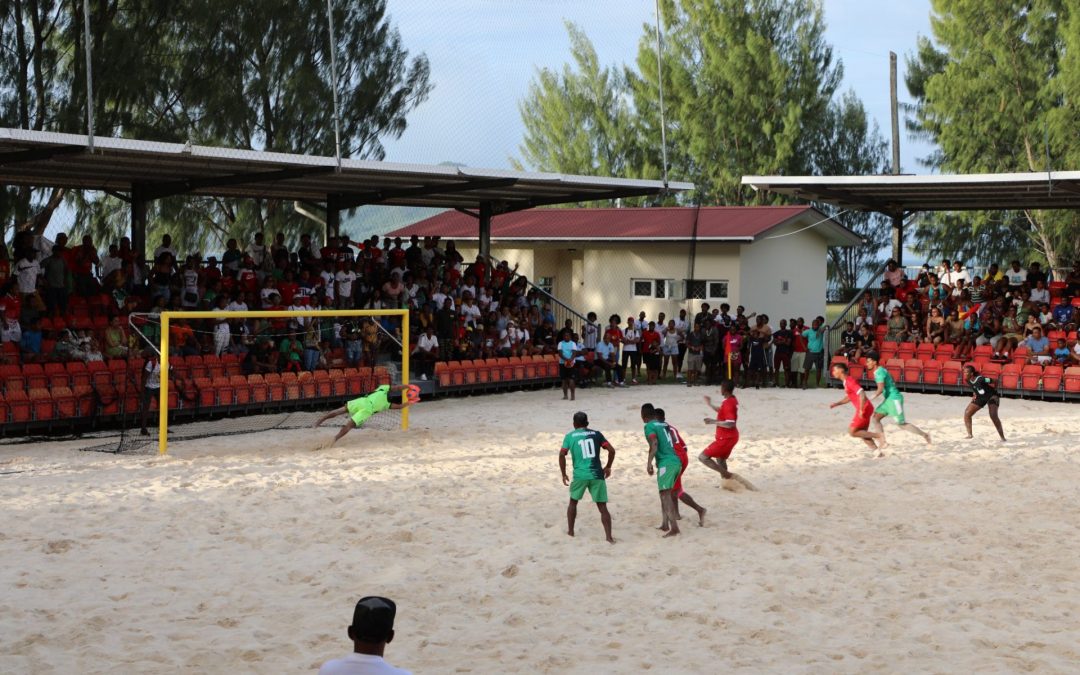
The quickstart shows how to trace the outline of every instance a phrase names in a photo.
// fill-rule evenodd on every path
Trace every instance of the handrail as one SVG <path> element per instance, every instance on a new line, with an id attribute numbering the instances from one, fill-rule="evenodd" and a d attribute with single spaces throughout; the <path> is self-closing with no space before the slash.
<path id="1" fill-rule="evenodd" d="M 864 286 L 841 311 L 837 318 L 829 328 L 828 339 L 830 356 L 838 350 L 842 331 L 837 330 L 850 319 L 853 310 L 857 310 L 863 298 L 878 282 L 887 268 L 888 263 L 884 263 L 875 274 L 870 277 Z"/>
<path id="2" fill-rule="evenodd" d="M 590 322 L 586 316 L 560 300 L 556 297 L 531 281 L 527 276 L 518 274 L 525 279 L 529 289 L 537 291 L 540 295 L 553 303 L 553 307 L 556 306 L 562 309 L 565 313 L 577 318 L 584 324 L 592 323 L 599 326 L 598 322 Z M 489 253 L 488 257 L 489 261 L 495 265 L 505 261 L 499 259 Z M 561 329 L 561 325 L 554 327 L 558 330 Z"/>

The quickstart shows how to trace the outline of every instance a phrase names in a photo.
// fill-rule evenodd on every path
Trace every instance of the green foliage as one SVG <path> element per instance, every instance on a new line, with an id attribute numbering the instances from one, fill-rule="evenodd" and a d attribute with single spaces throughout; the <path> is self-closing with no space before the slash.
<path id="1" fill-rule="evenodd" d="M 921 39 L 915 54 L 908 57 L 907 86 L 917 103 L 909 108 L 909 129 L 938 145 L 940 152 L 926 159 L 926 163 L 945 172 L 966 173 L 1026 172 L 1076 168 L 1080 153 L 1080 139 L 1075 132 L 1080 115 L 1073 96 L 1080 81 L 1079 22 L 1073 4 L 1065 0 L 933 0 L 933 40 Z M 925 218 L 916 231 L 916 242 L 926 251 L 996 263 L 1018 257 L 1025 260 L 1038 259 L 1058 268 L 1080 253 L 1080 222 L 1074 212 L 1031 211 L 1015 213 L 976 213 Z"/>
<path id="2" fill-rule="evenodd" d="M 326 0 L 90 0 L 96 133 L 100 134 L 294 153 L 335 154 Z M 0 38 L 17 47 L 0 51 L 0 121 L 4 126 L 85 133 L 85 95 L 82 2 L 0 0 Z M 408 115 L 431 91 L 429 66 L 425 56 L 410 57 L 386 15 L 386 0 L 340 0 L 334 3 L 343 157 L 383 159 L 382 139 L 400 137 Z M 152 204 L 148 240 L 168 230 L 182 250 L 207 250 L 230 236 L 248 237 L 251 232 L 268 228 L 294 236 L 310 223 L 292 214 L 290 203 L 172 197 Z M 97 195 L 68 195 L 69 205 L 76 210 L 77 231 L 117 234 L 126 230 L 128 214 L 117 199 Z M 27 219 L 43 196 L 19 189 L 0 201 L 0 219 L 16 218 L 19 228 L 47 225 Z"/>
<path id="3" fill-rule="evenodd" d="M 670 179 L 695 182 L 696 193 L 681 198 L 700 204 L 752 204 L 764 198 L 739 184 L 744 174 L 879 173 L 885 167 L 885 141 L 853 93 L 836 100 L 842 70 L 824 39 L 824 18 L 818 0 L 663 0 L 661 6 L 665 27 L 663 58 L 664 96 Z M 659 80 L 654 25 L 644 24 L 635 65 L 618 70 L 600 65 L 589 40 L 571 25 L 572 62 L 558 71 L 540 70 L 520 108 L 526 131 L 521 148 L 522 164 L 542 171 L 602 174 L 658 179 L 662 174 Z M 867 239 L 866 247 L 830 252 L 830 271 L 836 284 L 852 287 L 888 242 L 888 224 L 879 217 L 848 214 L 842 220 Z"/>

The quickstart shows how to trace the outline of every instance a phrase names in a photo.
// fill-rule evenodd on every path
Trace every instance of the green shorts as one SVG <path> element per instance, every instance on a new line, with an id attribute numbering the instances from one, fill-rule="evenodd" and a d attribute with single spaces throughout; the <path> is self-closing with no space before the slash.
<path id="1" fill-rule="evenodd" d="M 594 503 L 606 503 L 608 499 L 605 479 L 597 479 L 579 480 L 575 479 L 570 482 L 570 498 L 575 501 L 581 500 L 587 489 L 591 498 Z"/>
<path id="2" fill-rule="evenodd" d="M 673 462 L 657 464 L 657 482 L 659 491 L 671 490 L 674 486 L 682 470 L 682 463 L 676 458 Z"/>
<path id="3" fill-rule="evenodd" d="M 892 397 L 884 400 L 875 410 L 876 413 L 892 417 L 900 425 L 906 424 L 902 397 Z"/>
<path id="4" fill-rule="evenodd" d="M 365 398 L 360 398 L 348 401 L 346 407 L 351 419 L 356 427 L 360 427 L 374 414 Z"/>

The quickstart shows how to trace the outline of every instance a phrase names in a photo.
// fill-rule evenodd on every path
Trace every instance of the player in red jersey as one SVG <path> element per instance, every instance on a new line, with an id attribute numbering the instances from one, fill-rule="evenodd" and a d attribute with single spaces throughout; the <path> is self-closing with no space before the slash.
<path id="1" fill-rule="evenodd" d="M 738 402 L 734 394 L 735 383 L 729 379 L 723 379 L 720 384 L 721 393 L 724 399 L 721 405 L 717 406 L 713 404 L 711 397 L 705 396 L 703 401 L 718 414 L 716 419 L 704 418 L 705 424 L 717 426 L 715 439 L 699 456 L 699 460 L 708 467 L 718 472 L 726 479 L 732 479 L 734 474 L 728 471 L 727 460 L 739 439 L 739 433 L 736 426 L 738 413 Z"/>
<path id="2" fill-rule="evenodd" d="M 675 513 L 676 519 L 682 519 L 679 514 L 678 503 L 680 501 L 694 509 L 697 513 L 699 518 L 699 526 L 704 526 L 706 509 L 702 507 L 687 493 L 683 490 L 682 478 L 689 464 L 688 448 L 677 428 L 667 423 L 664 410 L 656 407 L 655 412 L 657 421 L 666 424 L 673 448 L 682 465 L 682 469 L 672 489 L 672 494 L 676 497 L 675 506 Z"/>
<path id="3" fill-rule="evenodd" d="M 837 363 L 832 366 L 832 377 L 843 381 L 846 396 L 830 405 L 830 409 L 841 406 L 850 401 L 856 411 L 855 415 L 849 425 L 849 434 L 853 437 L 861 439 L 872 449 L 877 451 L 881 457 L 881 451 L 886 445 L 884 434 L 869 431 L 870 424 L 874 411 L 874 406 L 869 400 L 864 390 L 855 378 L 850 376 L 848 366 L 844 363 Z"/>

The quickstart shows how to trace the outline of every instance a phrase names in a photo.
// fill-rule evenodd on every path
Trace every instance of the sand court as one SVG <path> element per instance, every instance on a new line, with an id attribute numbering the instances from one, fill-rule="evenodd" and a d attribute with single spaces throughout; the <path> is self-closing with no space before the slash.
<path id="1" fill-rule="evenodd" d="M 846 432 L 850 409 L 827 410 L 838 391 L 739 391 L 741 440 L 729 464 L 758 490 L 724 491 L 719 476 L 693 461 L 683 484 L 710 513 L 703 529 L 684 506 L 681 537 L 661 540 L 655 482 L 645 472 L 646 447 L 636 409 L 645 400 L 664 407 L 695 455 L 711 440 L 701 388 L 641 386 L 625 390 L 583 390 L 576 402 L 563 402 L 554 390 L 438 401 L 415 408 L 409 433 L 355 431 L 330 451 L 310 452 L 317 435 L 333 436 L 333 427 L 177 442 L 168 458 L 80 453 L 73 442 L 0 447 L 0 472 L 0 498 L 4 521 L 0 535 L 0 672 L 305 672 L 349 650 L 344 630 L 358 596 L 383 593 L 399 602 L 398 636 L 387 652 L 389 662 L 416 672 L 707 673 L 722 667 L 750 672 L 1074 672 L 1079 659 L 1080 563 L 1072 551 L 1080 540 L 1080 410 L 1075 405 L 1004 400 L 1001 412 L 1009 442 L 1001 446 L 985 413 L 975 418 L 975 440 L 963 440 L 964 398 L 906 394 L 908 418 L 934 435 L 932 446 L 886 422 L 890 446 L 881 460 Z M 559 479 L 556 450 L 580 408 L 617 448 L 609 489 L 617 546 L 605 544 L 599 516 L 587 497 L 579 507 L 575 539 L 565 536 L 566 489 Z"/>

